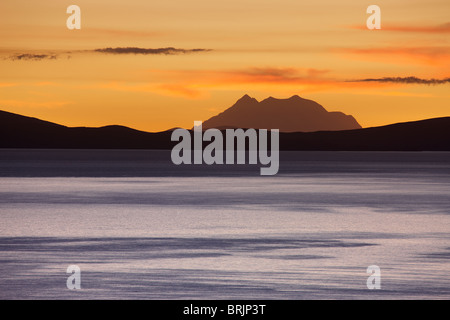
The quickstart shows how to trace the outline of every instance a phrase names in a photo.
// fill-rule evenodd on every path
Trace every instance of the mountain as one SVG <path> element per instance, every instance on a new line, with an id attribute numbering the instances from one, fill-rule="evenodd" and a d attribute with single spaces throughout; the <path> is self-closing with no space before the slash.
<path id="1" fill-rule="evenodd" d="M 284 150 L 351 151 L 450 151 L 450 117 L 444 117 L 417 121 L 393 124 L 385 126 L 352 130 L 303 133 L 286 133 L 280 135 L 280 149 Z"/>
<path id="2" fill-rule="evenodd" d="M 102 149 L 167 149 L 170 143 L 171 131 L 167 131 L 158 133 L 151 133 L 135 130 L 127 127 L 114 125 L 97 128 L 79 127 L 68 127 L 30 117 L 23 116 L 3 111 L 0 111 L 0 148 L 51 148 L 74 149 L 91 149 L 95 148 Z"/>
<path id="3" fill-rule="evenodd" d="M 93 149 L 170 149 L 179 142 L 171 142 L 172 130 L 156 133 L 144 132 L 121 126 L 109 126 L 97 128 L 90 128 L 82 127 L 72 128 L 37 119 L 6 112 L 0 110 L 0 148 L 30 148 Z M 401 123 L 378 127 L 338 131 L 300 132 L 280 133 L 280 150 L 353 151 L 450 151 L 450 117 L 445 117 L 411 122 Z"/>
<path id="4" fill-rule="evenodd" d="M 270 97 L 260 102 L 246 94 L 231 107 L 218 115 L 211 118 L 203 123 L 203 129 L 214 128 L 222 129 L 229 128 L 278 129 L 282 132 L 301 132 L 332 131 L 356 129 L 360 129 L 361 127 L 353 116 L 338 112 L 329 112 L 319 104 L 311 100 L 304 99 L 296 95 L 288 99 L 277 99 Z"/>

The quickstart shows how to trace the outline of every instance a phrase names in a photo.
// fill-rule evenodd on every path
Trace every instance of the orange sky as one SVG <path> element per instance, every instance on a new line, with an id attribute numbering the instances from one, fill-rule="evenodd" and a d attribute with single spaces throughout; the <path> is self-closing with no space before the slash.
<path id="1" fill-rule="evenodd" d="M 195 120 L 205 120 L 230 106 L 245 93 L 260 100 L 270 96 L 285 98 L 295 95 L 315 100 L 330 111 L 338 110 L 354 116 L 364 127 L 450 115 L 450 82 L 432 85 L 389 81 L 356 81 L 366 79 L 415 77 L 419 79 L 445 79 L 450 77 L 450 2 L 446 0 L 395 0 L 371 2 L 352 0 L 331 1 L 255 0 L 131 0 L 125 1 L 103 0 L 40 1 L 2 0 L 0 4 L 0 109 L 40 118 L 70 126 L 94 126 L 120 124 L 147 131 L 159 131 L 178 126 L 190 128 Z M 381 7 L 382 30 L 367 30 L 366 25 L 366 8 L 373 3 Z M 67 6 L 75 4 L 81 8 L 82 30 L 70 30 L 66 28 Z M 174 47 L 185 51 L 146 50 L 145 54 L 100 52 L 95 49 L 126 48 L 154 49 Z"/>

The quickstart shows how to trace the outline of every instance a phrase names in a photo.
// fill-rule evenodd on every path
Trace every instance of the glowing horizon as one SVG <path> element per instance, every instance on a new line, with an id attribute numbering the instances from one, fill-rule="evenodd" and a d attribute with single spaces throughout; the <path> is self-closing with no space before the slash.
<path id="1" fill-rule="evenodd" d="M 75 2 L 43 0 L 38 3 L 21 0 L 0 2 L 0 10 L 3 14 L 0 24 L 0 109 L 70 126 L 98 126 L 118 124 L 146 131 L 161 131 L 176 127 L 190 128 L 195 120 L 206 120 L 229 107 L 245 94 L 262 100 L 268 97 L 285 98 L 295 95 L 318 102 L 329 111 L 340 111 L 354 116 L 363 127 L 449 116 L 450 43 L 449 1 L 436 0 L 431 7 L 427 1 L 378 1 L 382 15 L 382 30 L 368 30 L 365 26 L 369 2 L 319 0 L 313 3 L 300 3 L 287 0 L 277 1 L 232 0 L 225 2 L 213 2 L 205 0 L 183 1 L 155 1 L 131 0 L 124 3 L 103 0 L 95 1 L 80 0 Z M 66 26 L 66 9 L 71 3 L 81 7 L 82 30 L 68 30 Z"/>

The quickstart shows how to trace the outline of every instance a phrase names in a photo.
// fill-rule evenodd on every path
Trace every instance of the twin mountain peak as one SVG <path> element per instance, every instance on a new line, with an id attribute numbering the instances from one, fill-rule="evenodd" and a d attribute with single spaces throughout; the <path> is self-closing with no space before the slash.
<path id="1" fill-rule="evenodd" d="M 340 112 L 329 112 L 321 105 L 311 100 L 305 99 L 295 95 L 287 99 L 278 99 L 270 97 L 260 102 L 246 94 L 235 103 L 234 105 L 223 112 L 209 119 L 203 123 L 203 129 L 215 128 L 219 129 L 236 128 L 273 129 L 278 129 L 282 132 L 303 132 L 326 131 L 332 131 L 360 129 L 361 127 L 354 117 Z"/>

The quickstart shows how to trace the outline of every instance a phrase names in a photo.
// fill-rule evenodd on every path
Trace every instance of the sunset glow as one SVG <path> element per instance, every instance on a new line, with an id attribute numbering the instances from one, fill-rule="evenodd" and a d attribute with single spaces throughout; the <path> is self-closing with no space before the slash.
<path id="1" fill-rule="evenodd" d="M 0 109 L 71 126 L 97 126 L 119 124 L 147 131 L 160 131 L 175 127 L 189 128 L 195 120 L 205 120 L 229 107 L 245 93 L 259 100 L 270 96 L 285 98 L 296 95 L 317 101 L 330 111 L 338 110 L 352 115 L 365 127 L 437 117 L 449 116 L 450 83 L 443 81 L 435 83 L 378 80 L 385 78 L 449 79 L 450 75 L 450 23 L 448 18 L 449 0 L 426 1 L 378 0 L 382 16 L 382 30 L 367 30 L 366 25 L 368 2 L 319 0 L 312 2 L 285 0 L 232 0 L 224 2 L 205 0 L 181 1 L 140 0 L 118 1 L 62 1 L 44 0 L 38 1 L 6 0 L 0 2 Z M 76 3 L 81 9 L 81 30 L 70 30 L 66 27 L 67 7 Z"/>

